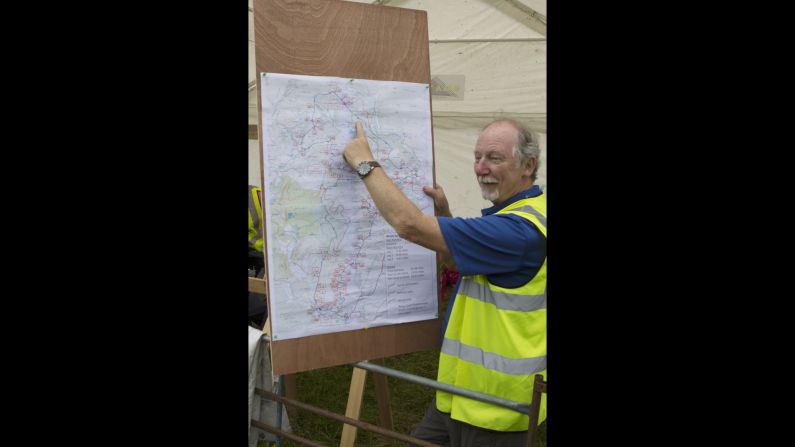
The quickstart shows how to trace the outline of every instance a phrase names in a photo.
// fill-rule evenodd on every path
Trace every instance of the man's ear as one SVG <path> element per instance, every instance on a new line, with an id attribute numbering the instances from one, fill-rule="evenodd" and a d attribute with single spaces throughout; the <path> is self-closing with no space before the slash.
<path id="1" fill-rule="evenodd" d="M 525 176 L 530 177 L 535 169 L 535 168 L 537 164 L 537 159 L 534 157 L 530 157 L 526 163 L 525 166 L 525 171 L 523 172 L 523 176 Z"/>

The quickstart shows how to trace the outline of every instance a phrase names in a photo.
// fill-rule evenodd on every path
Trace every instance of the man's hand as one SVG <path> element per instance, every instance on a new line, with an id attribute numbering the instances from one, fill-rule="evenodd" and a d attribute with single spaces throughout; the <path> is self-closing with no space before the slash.
<path id="1" fill-rule="evenodd" d="M 452 217 L 449 207 L 449 205 L 442 187 L 436 184 L 434 187 L 427 186 L 423 187 L 423 192 L 434 200 L 434 205 L 437 211 L 437 215 L 447 217 Z"/>
<path id="2" fill-rule="evenodd" d="M 351 142 L 347 144 L 343 152 L 343 155 L 347 163 L 355 170 L 362 161 L 367 161 L 374 160 L 362 126 L 360 121 L 356 120 L 356 137 Z"/>

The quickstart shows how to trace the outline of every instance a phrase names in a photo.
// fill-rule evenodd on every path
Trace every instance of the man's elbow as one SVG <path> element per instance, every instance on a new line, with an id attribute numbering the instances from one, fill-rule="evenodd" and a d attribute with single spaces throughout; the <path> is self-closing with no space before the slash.
<path id="1" fill-rule="evenodd" d="M 413 225 L 409 222 L 402 222 L 395 225 L 395 229 L 398 235 L 403 239 L 416 244 L 419 243 L 420 237 L 420 232 L 417 226 Z"/>
<path id="2" fill-rule="evenodd" d="M 394 225 L 394 228 L 398 235 L 403 239 L 414 242 L 411 239 L 411 234 L 412 234 L 411 230 L 409 226 L 404 224 L 400 224 L 398 225 Z"/>

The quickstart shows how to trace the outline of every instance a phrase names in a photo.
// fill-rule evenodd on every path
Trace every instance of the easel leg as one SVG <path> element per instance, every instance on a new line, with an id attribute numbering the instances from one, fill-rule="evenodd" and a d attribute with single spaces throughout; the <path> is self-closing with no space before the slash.
<path id="1" fill-rule="evenodd" d="M 286 374 L 281 377 L 284 382 L 285 390 L 285 396 L 288 398 L 298 400 L 297 385 L 297 379 L 296 374 Z M 289 417 L 294 420 L 297 418 L 297 409 L 290 407 L 286 407 L 287 412 Z"/>
<path id="2" fill-rule="evenodd" d="M 277 427 L 281 429 L 283 424 L 282 419 L 282 413 L 284 405 L 280 403 L 277 403 Z M 284 396 L 284 380 L 282 375 L 277 382 L 279 382 L 278 387 L 276 394 L 281 395 L 279 396 Z M 281 447 L 281 437 L 277 436 L 275 444 L 276 447 Z"/>
<path id="3" fill-rule="evenodd" d="M 387 377 L 381 374 L 374 373 L 372 376 L 374 381 L 376 397 L 379 411 L 379 425 L 384 428 L 389 430 L 393 430 L 393 423 L 390 402 L 389 390 Z M 385 367 L 383 359 L 382 358 L 377 360 L 371 362 Z"/>
<path id="4" fill-rule="evenodd" d="M 359 420 L 361 407 L 364 391 L 367 371 L 359 368 L 354 367 L 353 370 L 347 406 L 345 415 L 350 418 Z M 345 424 L 341 436 L 340 447 L 353 447 L 356 437 L 357 431 L 357 427 Z"/>

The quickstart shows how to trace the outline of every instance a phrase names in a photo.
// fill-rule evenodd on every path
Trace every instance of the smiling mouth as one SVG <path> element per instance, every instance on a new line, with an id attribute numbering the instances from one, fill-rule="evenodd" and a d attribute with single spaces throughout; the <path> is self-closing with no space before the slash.
<path id="1" fill-rule="evenodd" d="M 477 178 L 479 179 L 478 180 L 481 185 L 495 185 L 498 183 L 496 179 L 481 176 Z"/>

